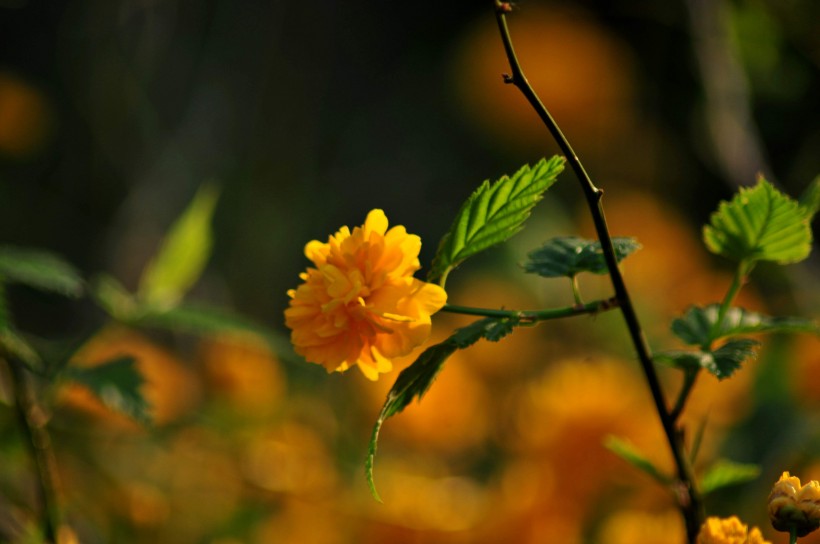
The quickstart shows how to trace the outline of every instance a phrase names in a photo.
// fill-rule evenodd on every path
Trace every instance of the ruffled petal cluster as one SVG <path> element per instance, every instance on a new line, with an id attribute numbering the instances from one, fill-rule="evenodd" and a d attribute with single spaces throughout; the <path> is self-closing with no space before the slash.
<path id="1" fill-rule="evenodd" d="M 355 365 L 371 380 L 392 369 L 391 359 L 406 355 L 430 336 L 432 315 L 444 306 L 447 296 L 442 287 L 415 279 L 412 274 L 420 268 L 418 257 L 421 246 L 420 237 L 408 233 L 402 225 L 388 229 L 388 221 L 383 211 L 376 209 L 369 213 L 363 225 L 352 230 L 344 226 L 324 243 L 314 240 L 305 245 L 305 256 L 315 264 L 300 275 L 303 284 L 287 292 L 291 302 L 285 312 L 285 323 L 291 330 L 291 340 L 296 351 L 308 361 L 323 365 L 329 371 L 343 371 Z"/>
<path id="2" fill-rule="evenodd" d="M 777 531 L 789 532 L 795 527 L 797 536 L 804 536 L 820 527 L 820 481 L 811 481 L 802 486 L 799 477 L 792 476 L 785 471 L 774 485 L 768 500 L 768 511 L 773 526 Z"/>
<path id="3" fill-rule="evenodd" d="M 768 541 L 764 540 L 762 534 L 758 528 L 754 527 L 749 530 L 747 525 L 742 523 L 735 515 L 728 518 L 708 517 L 702 526 L 696 540 L 696 544 L 772 544 Z"/>

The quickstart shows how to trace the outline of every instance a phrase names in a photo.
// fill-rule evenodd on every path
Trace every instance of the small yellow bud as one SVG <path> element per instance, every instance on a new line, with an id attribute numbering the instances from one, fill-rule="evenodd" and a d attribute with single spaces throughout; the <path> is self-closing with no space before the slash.
<path id="1" fill-rule="evenodd" d="M 820 483 L 816 481 L 811 481 L 802 486 L 799 478 L 784 472 L 781 477 L 774 485 L 770 494 L 768 505 L 769 516 L 773 526 L 777 531 L 790 532 L 795 529 L 797 536 L 802 537 L 820 528 Z"/>

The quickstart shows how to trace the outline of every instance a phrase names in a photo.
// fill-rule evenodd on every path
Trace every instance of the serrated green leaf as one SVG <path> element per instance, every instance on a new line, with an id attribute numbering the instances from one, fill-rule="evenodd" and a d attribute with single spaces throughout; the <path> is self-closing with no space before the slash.
<path id="1" fill-rule="evenodd" d="M 510 333 L 519 321 L 508 318 L 484 318 L 457 330 L 447 339 L 424 350 L 415 361 L 401 372 L 388 393 L 372 432 L 365 464 L 366 477 L 371 493 L 376 500 L 381 501 L 376 489 L 373 475 L 375 458 L 379 433 L 384 421 L 403 410 L 415 399 L 421 399 L 431 386 L 449 356 L 459 349 L 464 349 L 483 338 L 493 341 L 497 341 Z"/>
<path id="2" fill-rule="evenodd" d="M 445 277 L 452 269 L 469 257 L 506 240 L 521 230 L 532 209 L 548 188 L 554 184 L 559 173 L 563 170 L 565 159 L 554 155 L 549 161 L 542 159 L 534 167 L 524 166 L 511 177 L 505 176 L 492 184 L 486 181 L 475 191 L 461 207 L 450 229 L 441 240 L 428 277 L 429 282 Z"/>
<path id="3" fill-rule="evenodd" d="M 756 354 L 754 349 L 759 343 L 750 339 L 731 339 L 718 349 L 712 351 L 704 350 L 689 351 L 679 350 L 671 350 L 656 353 L 653 357 L 654 361 L 667 363 L 677 368 L 701 368 L 705 369 L 714 375 L 720 380 L 730 377 L 747 359 L 753 358 Z"/>
<path id="4" fill-rule="evenodd" d="M 810 252 L 812 236 L 807 215 L 800 208 L 797 202 L 780 192 L 763 177 L 759 177 L 757 184 L 751 188 L 741 188 L 738 194 L 729 202 L 722 202 L 703 231 L 704 241 L 710 251 L 740 262 L 770 261 L 781 264 L 795 263 L 805 259 Z"/>
<path id="5" fill-rule="evenodd" d="M 755 479 L 760 475 L 761 470 L 760 465 L 739 463 L 727 460 L 719 460 L 709 468 L 702 478 L 699 487 L 702 494 L 706 495 L 718 489 L 751 481 Z"/>
<path id="6" fill-rule="evenodd" d="M 606 274 L 608 270 L 602 249 L 600 241 L 570 236 L 552 238 L 541 247 L 529 253 L 528 258 L 524 265 L 524 270 L 529 273 L 535 273 L 543 277 L 573 277 L 581 272 L 591 272 L 597 274 Z M 612 239 L 617 261 L 620 262 L 626 257 L 642 247 L 635 238 L 627 237 L 616 237 Z"/>
<path id="7" fill-rule="evenodd" d="M 172 226 L 162 243 L 158 252 L 144 270 L 140 282 L 137 294 L 138 298 L 147 304 L 162 308 L 170 308 L 177 304 L 194 283 L 199 279 L 210 256 L 212 242 L 211 221 L 218 198 L 218 191 L 214 185 L 203 185 L 198 191 L 188 207 Z"/>
<path id="8" fill-rule="evenodd" d="M 665 474 L 650 461 L 629 441 L 609 434 L 604 441 L 604 446 L 624 460 L 640 470 L 644 472 L 663 485 L 668 485 L 673 482 L 673 478 Z"/>
<path id="9" fill-rule="evenodd" d="M 125 356 L 91 367 L 85 367 L 71 366 L 66 368 L 64 375 L 67 379 L 77 382 L 87 387 L 109 408 L 118 411 L 144 423 L 149 423 L 149 405 L 139 389 L 144 384 L 144 378 L 135 365 L 136 361 L 131 357 Z"/>
<path id="10" fill-rule="evenodd" d="M 6 246 L 1 246 L 0 251 L 0 280 L 5 282 L 22 284 L 39 290 L 51 292 L 66 296 L 77 297 L 81 295 L 83 290 L 83 281 L 76 269 L 62 258 L 52 253 L 44 251 Z"/>
<path id="11" fill-rule="evenodd" d="M 799 206 L 810 222 L 820 208 L 820 175 L 813 180 L 800 196 L 799 201 Z"/>
<path id="12" fill-rule="evenodd" d="M 687 344 L 700 346 L 706 348 L 715 340 L 729 336 L 757 333 L 800 332 L 820 334 L 820 324 L 808 319 L 796 317 L 772 317 L 738 307 L 732 307 L 727 310 L 721 325 L 720 331 L 713 335 L 713 329 L 719 313 L 720 304 L 712 304 L 705 307 L 693 306 L 689 307 L 683 316 L 674 320 L 671 325 L 672 332 Z"/>

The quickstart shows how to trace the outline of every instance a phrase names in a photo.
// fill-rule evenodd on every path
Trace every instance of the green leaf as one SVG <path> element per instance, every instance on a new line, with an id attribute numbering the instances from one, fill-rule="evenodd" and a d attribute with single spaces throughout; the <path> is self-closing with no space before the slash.
<path id="1" fill-rule="evenodd" d="M 40 356 L 28 342 L 28 341 L 10 327 L 7 326 L 0 330 L 0 348 L 4 353 L 20 362 L 35 374 L 42 374 L 46 366 Z"/>
<path id="2" fill-rule="evenodd" d="M 720 308 L 720 304 L 712 304 L 705 307 L 693 306 L 689 307 L 683 316 L 674 320 L 671 325 L 672 332 L 687 344 L 700 346 L 706 348 L 714 341 L 722 337 L 755 333 L 800 332 L 820 334 L 820 324 L 808 319 L 796 317 L 772 317 L 738 307 L 732 307 L 727 310 L 718 333 L 713 336 L 713 330 Z"/>
<path id="3" fill-rule="evenodd" d="M 656 353 L 653 358 L 655 361 L 668 363 L 678 368 L 701 368 L 705 369 L 714 375 L 720 380 L 730 377 L 746 360 L 755 357 L 754 349 L 759 343 L 750 339 L 731 339 L 718 349 L 711 351 L 694 351 L 672 350 Z"/>
<path id="4" fill-rule="evenodd" d="M 529 253 L 528 258 L 524 265 L 524 270 L 529 273 L 535 273 L 543 277 L 573 277 L 579 273 L 586 271 L 598 274 L 604 274 L 608 272 L 600 241 L 585 239 L 578 237 L 571 236 L 552 238 L 541 247 Z M 616 237 L 612 239 L 617 261 L 620 262 L 626 257 L 641 247 L 635 238 L 627 237 Z"/>
<path id="5" fill-rule="evenodd" d="M 699 485 L 699 489 L 704 496 L 718 489 L 751 481 L 755 479 L 760 475 L 761 470 L 760 465 L 739 463 L 727 460 L 719 460 L 712 466 L 707 471 L 703 476 Z"/>
<path id="6" fill-rule="evenodd" d="M 99 305 L 108 315 L 121 322 L 128 322 L 138 313 L 138 306 L 133 296 L 112 276 L 105 274 L 101 274 L 92 281 L 90 290 L 93 297 Z"/>
<path id="7" fill-rule="evenodd" d="M 194 283 L 200 278 L 211 252 L 212 242 L 211 221 L 218 197 L 218 191 L 214 185 L 203 185 L 196 194 L 192 202 L 170 229 L 162 243 L 158 252 L 143 272 L 137 294 L 138 298 L 148 304 L 156 307 L 169 308 L 177 304 Z"/>
<path id="8" fill-rule="evenodd" d="M 225 332 L 248 332 L 264 336 L 270 333 L 265 328 L 249 319 L 232 313 L 224 309 L 197 304 L 185 304 L 166 310 L 145 312 L 131 322 L 135 325 L 151 327 L 178 332 L 201 335 Z"/>
<path id="9" fill-rule="evenodd" d="M 371 493 L 376 500 L 381 501 L 375 486 L 373 472 L 379 432 L 384 422 L 390 417 L 404 410 L 415 398 L 421 399 L 431 386 L 449 356 L 458 350 L 467 348 L 482 338 L 492 341 L 497 341 L 509 334 L 519 322 L 513 318 L 484 318 L 457 330 L 447 339 L 424 350 L 415 361 L 401 372 L 388 393 L 372 432 L 365 464 L 366 477 Z"/>
<path id="10" fill-rule="evenodd" d="M 5 246 L 1 246 L 0 251 L 0 280 L 9 283 L 23 284 L 39 290 L 56 293 L 64 296 L 77 297 L 81 295 L 83 290 L 83 281 L 76 269 L 66 261 L 54 254 L 45 251 Z"/>
<path id="11" fill-rule="evenodd" d="M 799 206 L 810 222 L 820 208 L 820 175 L 813 180 L 800 196 L 799 201 Z"/>
<path id="12" fill-rule="evenodd" d="M 65 369 L 65 377 L 89 388 L 107 407 L 125 414 L 143 423 L 147 423 L 151 420 L 148 413 L 149 405 L 141 393 L 140 388 L 144 382 L 143 375 L 136 369 L 135 360 L 131 357 L 125 356 L 91 367 L 85 367 L 71 366 Z"/>
<path id="13" fill-rule="evenodd" d="M 668 485 L 673 482 L 673 478 L 665 474 L 650 461 L 628 440 L 611 435 L 604 439 L 604 446 L 624 460 L 640 470 L 646 473 L 663 485 Z"/>
<path id="14" fill-rule="evenodd" d="M 428 281 L 444 280 L 449 272 L 467 258 L 508 239 L 521 230 L 532 209 L 548 188 L 554 184 L 559 173 L 563 170 L 565 159 L 554 155 L 549 161 L 542 159 L 534 167 L 524 166 L 511 177 L 505 176 L 492 184 L 486 181 L 475 191 L 461 207 L 450 229 L 441 240 L 428 277 Z"/>
<path id="15" fill-rule="evenodd" d="M 703 236 L 708 249 L 712 252 L 740 262 L 772 261 L 781 264 L 795 263 L 804 259 L 810 254 L 812 237 L 808 218 L 797 202 L 780 192 L 761 176 L 753 188 L 742 188 L 731 202 L 721 202 L 717 212 L 712 214 L 709 225 L 704 227 Z"/>

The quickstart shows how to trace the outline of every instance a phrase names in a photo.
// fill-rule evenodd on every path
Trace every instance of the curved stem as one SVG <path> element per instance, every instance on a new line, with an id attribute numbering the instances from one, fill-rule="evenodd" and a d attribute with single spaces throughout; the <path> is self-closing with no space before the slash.
<path id="1" fill-rule="evenodd" d="M 694 368 L 692 369 L 686 369 L 684 376 L 684 381 L 675 404 L 669 415 L 673 421 L 677 421 L 682 413 L 689 396 L 700 372 L 700 368 Z"/>
<path id="2" fill-rule="evenodd" d="M 736 270 L 731 284 L 720 306 L 716 320 L 710 332 L 710 342 L 720 336 L 720 332 L 726 315 L 733 302 L 741 288 L 751 267 L 746 261 L 741 261 Z M 701 346 L 705 349 L 709 349 L 711 345 Z"/>
<path id="3" fill-rule="evenodd" d="M 544 310 L 501 310 L 471 307 L 446 304 L 440 311 L 468 315 L 501 318 L 514 318 L 526 322 L 535 322 L 586 314 L 593 314 L 610 310 L 617 307 L 618 301 L 614 298 L 599 300 L 584 304 Z"/>
<path id="4" fill-rule="evenodd" d="M 790 529 L 790 544 L 796 544 L 797 542 L 797 529 L 795 525 L 792 525 Z"/>
<path id="5" fill-rule="evenodd" d="M 595 186 L 566 138 L 525 77 L 515 54 L 505 16 L 510 10 L 510 3 L 494 0 L 496 18 L 512 73 L 504 76 L 505 82 L 515 85 L 525 97 L 541 119 L 561 149 L 579 181 L 587 202 L 603 251 L 616 297 L 647 382 L 665 434 L 673 455 L 682 492 L 679 498 L 679 505 L 685 520 L 689 542 L 694 542 L 703 518 L 702 504 L 696 488 L 691 468 L 685 455 L 682 440 L 668 409 L 663 391 L 653 365 L 651 353 L 618 266 L 617 260 L 601 202 L 603 191 Z"/>

